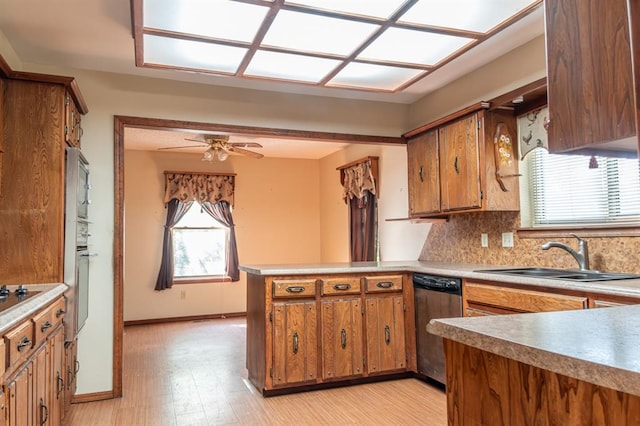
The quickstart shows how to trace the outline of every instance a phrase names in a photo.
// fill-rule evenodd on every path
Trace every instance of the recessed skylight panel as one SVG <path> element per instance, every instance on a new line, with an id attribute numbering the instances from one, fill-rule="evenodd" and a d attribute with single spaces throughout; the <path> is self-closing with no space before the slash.
<path id="1" fill-rule="evenodd" d="M 246 53 L 247 49 L 214 44 L 162 37 L 150 35 L 144 35 L 144 62 L 150 64 L 164 65 L 199 70 L 209 70 L 222 73 L 235 73 Z"/>
<path id="2" fill-rule="evenodd" d="M 486 0 L 482 1 L 456 0 L 420 0 L 403 15 L 398 22 L 403 22 L 451 28 L 459 29 L 483 33 L 487 32 L 496 26 L 536 1 L 529 0 Z"/>
<path id="3" fill-rule="evenodd" d="M 262 45 L 291 49 L 300 51 L 341 55 L 348 55 L 364 42 L 380 26 L 370 24 L 309 14 L 281 10 L 275 18 L 264 39 Z"/>
<path id="4" fill-rule="evenodd" d="M 435 64 L 472 41 L 472 39 L 398 28 L 390 28 L 379 37 L 357 57 L 360 58 L 428 65 Z"/>
<path id="5" fill-rule="evenodd" d="M 426 71 L 398 67 L 377 65 L 361 63 L 350 63 L 335 76 L 326 86 L 362 88 L 363 89 L 392 91 L 406 82 L 416 77 Z"/>
<path id="6" fill-rule="evenodd" d="M 286 0 L 285 4 L 292 4 L 303 5 L 321 9 L 380 18 L 384 19 L 389 18 L 392 14 L 398 10 L 405 0 L 290 0 Z"/>
<path id="7" fill-rule="evenodd" d="M 265 7 L 226 0 L 144 0 L 144 23 L 145 27 L 197 35 L 202 36 L 250 43 L 254 38 L 269 8 Z"/>
<path id="8" fill-rule="evenodd" d="M 246 70 L 245 75 L 260 77 L 291 80 L 313 83 L 319 82 L 340 63 L 340 61 L 294 54 L 289 54 L 266 51 L 257 51 Z"/>

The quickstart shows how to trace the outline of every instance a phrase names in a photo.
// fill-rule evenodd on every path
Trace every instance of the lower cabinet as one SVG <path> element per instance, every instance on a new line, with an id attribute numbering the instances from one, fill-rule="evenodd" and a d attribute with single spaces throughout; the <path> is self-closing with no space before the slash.
<path id="1" fill-rule="evenodd" d="M 64 343 L 63 372 L 62 381 L 59 381 L 62 391 L 61 395 L 62 411 L 63 417 L 70 407 L 72 398 L 76 391 L 76 379 L 79 368 L 79 364 L 77 360 L 77 339 L 73 340 L 73 341 Z"/>
<path id="2" fill-rule="evenodd" d="M 366 297 L 367 370 L 370 374 L 402 369 L 406 368 L 406 360 L 404 314 L 404 304 L 403 299 L 401 295 L 390 297 Z"/>
<path id="3" fill-rule="evenodd" d="M 483 283 L 467 280 L 463 280 L 463 307 L 465 316 L 473 316 L 535 312 L 542 312 L 578 309 L 584 309 L 588 307 L 588 298 L 584 296 L 575 296 L 541 291 L 507 287 L 501 283 Z"/>
<path id="4" fill-rule="evenodd" d="M 362 324 L 362 304 L 360 299 L 349 298 L 351 299 L 325 300 L 321 301 L 322 309 L 321 327 L 322 333 L 322 379 L 338 379 L 362 375 L 364 368 L 364 362 Z"/>
<path id="5" fill-rule="evenodd" d="M 273 303 L 273 345 L 274 351 L 272 372 L 274 385 L 283 385 L 316 380 L 317 374 L 317 353 L 318 349 L 317 342 L 316 319 L 317 318 L 315 301 L 308 301 L 304 302 L 295 302 Z"/>
<path id="6" fill-rule="evenodd" d="M 64 408 L 63 402 L 64 374 L 64 330 L 62 315 L 53 316 L 53 312 L 65 303 L 62 298 L 40 311 L 36 316 L 22 322 L 3 336 L 7 347 L 8 359 L 6 363 L 9 375 L 3 386 L 6 401 L 3 405 L 5 414 L 0 422 L 0 425 L 20 426 L 43 425 L 57 426 L 61 425 Z"/>
<path id="7" fill-rule="evenodd" d="M 407 352 L 415 352 L 415 331 L 405 325 L 414 318 L 413 312 L 405 309 L 408 300 L 413 300 L 412 286 L 402 284 L 410 279 L 408 274 L 379 275 L 367 276 L 354 274 L 298 277 L 266 277 L 249 274 L 247 290 L 247 367 L 250 381 L 265 394 L 275 390 L 362 379 L 369 376 L 407 372 L 415 368 L 415 355 L 408 363 Z"/>

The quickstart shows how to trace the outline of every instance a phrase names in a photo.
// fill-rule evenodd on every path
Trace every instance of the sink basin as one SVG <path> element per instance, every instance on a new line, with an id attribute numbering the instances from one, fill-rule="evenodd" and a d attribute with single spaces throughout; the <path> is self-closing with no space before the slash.
<path id="1" fill-rule="evenodd" d="M 533 267 L 527 267 L 523 268 L 509 268 L 495 269 L 477 270 L 476 272 L 522 276 L 556 279 L 585 282 L 590 281 L 602 281 L 640 278 L 640 274 L 613 273 L 596 271 L 586 271 Z"/>

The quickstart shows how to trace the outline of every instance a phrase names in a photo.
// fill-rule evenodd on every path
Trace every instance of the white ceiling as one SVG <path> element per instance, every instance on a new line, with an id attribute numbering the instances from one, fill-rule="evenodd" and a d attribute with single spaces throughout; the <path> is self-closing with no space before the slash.
<path id="1" fill-rule="evenodd" d="M 61 0 L 47 1 L 25 0 L 0 0 L 0 32 L 4 34 L 20 60 L 27 65 L 31 63 L 89 70 L 94 70 L 214 85 L 293 93 L 390 102 L 409 104 L 544 33 L 543 12 L 541 7 L 506 29 L 399 93 L 373 93 L 347 89 L 325 88 L 280 82 L 233 78 L 233 77 L 136 67 L 129 0 Z M 277 142 L 259 140 L 266 147 L 261 151 L 268 156 L 294 156 L 299 143 L 290 141 L 280 141 L 281 149 L 276 149 Z M 338 144 L 322 142 L 325 147 L 313 147 L 305 142 L 305 148 L 309 148 L 308 158 L 320 157 L 327 145 L 334 149 Z M 158 132 L 139 138 L 155 142 L 172 136 L 160 137 Z M 274 154 L 268 154 L 268 144 L 274 144 Z M 141 146 L 145 141 L 135 141 L 132 146 Z M 129 140 L 125 138 L 125 145 L 129 145 Z"/>

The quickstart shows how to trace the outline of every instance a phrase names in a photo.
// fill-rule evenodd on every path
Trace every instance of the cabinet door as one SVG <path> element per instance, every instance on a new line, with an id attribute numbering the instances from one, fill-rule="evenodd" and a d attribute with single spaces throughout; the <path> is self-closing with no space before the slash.
<path id="1" fill-rule="evenodd" d="M 481 207 L 481 196 L 479 154 L 479 138 L 477 113 L 461 119 L 439 129 L 440 168 L 441 184 L 441 205 L 443 211 L 460 210 Z"/>
<path id="2" fill-rule="evenodd" d="M 322 373 L 323 379 L 331 379 L 359 375 L 363 374 L 363 355 L 362 320 L 363 313 L 360 299 L 348 299 L 346 300 L 323 300 L 322 305 L 322 318 L 321 322 L 322 334 Z"/>
<path id="3" fill-rule="evenodd" d="M 367 369 L 368 373 L 375 373 L 406 368 L 406 358 L 404 320 L 404 307 L 402 295 L 390 297 L 371 297 L 366 299 L 366 313 Z"/>
<path id="4" fill-rule="evenodd" d="M 32 369 L 33 367 L 32 363 L 28 363 L 13 380 L 8 383 L 5 387 L 9 399 L 8 404 L 8 424 L 11 426 L 29 426 L 34 424 L 33 411 Z"/>
<path id="5" fill-rule="evenodd" d="M 409 214 L 412 216 L 418 216 L 422 214 L 436 213 L 440 212 L 440 191 L 438 137 L 437 129 L 408 140 L 407 146 L 408 172 Z"/>
<path id="6" fill-rule="evenodd" d="M 38 351 L 33 361 L 33 399 L 32 403 L 33 417 L 37 425 L 49 425 L 49 408 L 50 406 L 48 394 L 50 387 L 49 381 L 47 363 L 48 358 L 47 353 L 48 348 L 47 345 L 43 345 Z"/>
<path id="7" fill-rule="evenodd" d="M 317 380 L 317 325 L 316 304 L 314 300 L 306 302 L 273 303 L 273 385 L 280 385 Z"/>
<path id="8" fill-rule="evenodd" d="M 48 375 L 50 386 L 49 393 L 50 407 L 50 419 L 49 424 L 53 426 L 59 426 L 63 417 L 64 379 L 64 340 L 63 327 L 58 327 L 49 338 L 49 362 L 50 370 Z"/>
<path id="9" fill-rule="evenodd" d="M 548 99 L 550 122 L 548 130 L 550 152 L 563 152 L 590 145 L 635 136 L 635 109 L 627 8 L 627 0 L 545 0 Z"/>
<path id="10" fill-rule="evenodd" d="M 63 405 L 63 411 L 67 412 L 70 407 L 72 398 L 75 393 L 76 387 L 77 359 L 77 338 L 72 341 L 65 344 L 64 355 L 64 368 L 65 372 L 64 376 Z"/>

